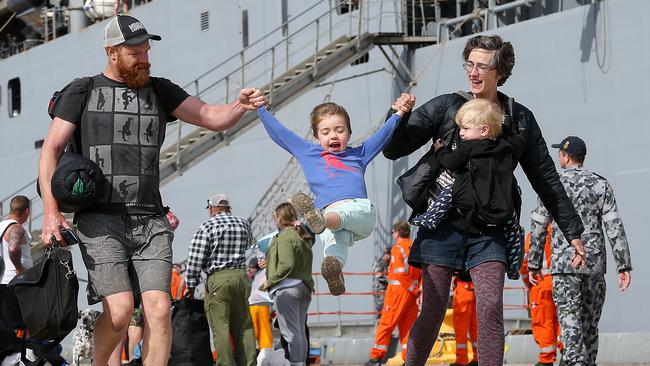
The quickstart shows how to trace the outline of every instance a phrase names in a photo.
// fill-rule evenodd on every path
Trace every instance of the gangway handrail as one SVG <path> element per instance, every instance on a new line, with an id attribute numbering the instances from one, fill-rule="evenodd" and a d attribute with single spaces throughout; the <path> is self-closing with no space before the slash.
<path id="1" fill-rule="evenodd" d="M 214 71 L 229 62 L 234 60 L 244 52 L 266 39 L 279 30 L 280 30 L 287 26 L 292 22 L 295 21 L 308 12 L 312 10 L 317 6 L 322 3 L 318 0 L 317 2 L 299 14 L 294 17 L 283 23 L 279 26 L 273 29 L 263 36 L 246 47 L 231 56 L 217 65 L 204 72 L 204 73 L 195 78 L 190 82 L 183 86 L 187 88 L 194 85 L 195 80 L 201 79 Z M 327 12 L 319 16 L 318 19 L 329 13 L 336 8 L 331 8 Z"/>

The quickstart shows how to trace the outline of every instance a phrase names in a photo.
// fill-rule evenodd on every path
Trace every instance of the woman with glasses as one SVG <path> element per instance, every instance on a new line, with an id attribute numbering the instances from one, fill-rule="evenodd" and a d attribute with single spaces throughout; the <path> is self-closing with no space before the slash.
<path id="1" fill-rule="evenodd" d="M 580 219 L 566 194 L 550 157 L 540 129 L 531 111 L 498 90 L 509 78 L 515 62 L 514 50 L 510 42 L 505 42 L 498 36 L 486 36 L 481 35 L 469 39 L 462 53 L 463 64 L 471 91 L 442 95 L 430 100 L 403 118 L 383 152 L 386 157 L 393 160 L 409 155 L 428 142 L 440 139 L 453 148 L 461 144 L 454 118 L 458 110 L 468 99 L 477 98 L 486 99 L 499 105 L 504 113 L 503 129 L 505 139 L 514 134 L 520 134 L 524 141 L 523 146 L 513 153 L 514 160 L 520 163 L 531 184 L 553 216 L 566 237 L 576 247 L 576 254 L 585 260 L 580 235 L 584 230 Z M 422 311 L 412 327 L 409 338 L 406 365 L 410 366 L 425 365 L 445 314 L 452 274 L 468 270 L 475 285 L 479 328 L 478 353 L 481 366 L 503 365 L 504 343 L 503 306 L 503 291 L 506 257 L 506 241 L 501 228 L 485 227 L 465 217 L 452 208 L 434 231 L 420 227 L 409 257 L 409 264 L 423 268 Z M 433 153 L 427 153 L 415 167 L 399 178 L 405 199 L 412 208 L 415 215 L 425 212 L 442 188 L 453 182 L 453 175 L 440 169 L 440 164 Z M 400 96 L 393 105 L 398 108 L 408 102 Z M 517 192 L 512 193 L 519 212 L 521 200 Z"/>

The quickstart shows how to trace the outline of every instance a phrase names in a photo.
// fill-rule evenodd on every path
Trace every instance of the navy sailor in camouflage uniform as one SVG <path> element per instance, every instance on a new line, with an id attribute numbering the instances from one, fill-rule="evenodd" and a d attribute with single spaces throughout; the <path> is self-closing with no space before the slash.
<path id="1" fill-rule="evenodd" d="M 618 273 L 618 284 L 621 291 L 627 290 L 631 280 L 631 257 L 622 220 L 617 209 L 613 189 L 604 177 L 582 168 L 586 152 L 586 145 L 580 137 L 569 136 L 560 143 L 551 147 L 559 148 L 558 158 L 561 168 L 565 169 L 560 175 L 560 180 L 583 222 L 585 229 L 582 237 L 586 254 L 586 265 L 579 267 L 572 262 L 574 249 L 566 240 L 554 222 L 552 230 L 552 255 L 553 295 L 556 304 L 561 331 L 561 339 L 564 344 L 563 362 L 570 365 L 595 365 L 598 351 L 598 325 L 605 299 L 606 285 L 604 275 L 606 271 L 605 233 L 610 242 Z M 541 203 L 531 214 L 532 224 L 532 237 L 528 258 L 528 266 L 531 276 L 531 281 L 534 285 L 541 274 L 547 228 L 551 220 L 549 213 Z"/>

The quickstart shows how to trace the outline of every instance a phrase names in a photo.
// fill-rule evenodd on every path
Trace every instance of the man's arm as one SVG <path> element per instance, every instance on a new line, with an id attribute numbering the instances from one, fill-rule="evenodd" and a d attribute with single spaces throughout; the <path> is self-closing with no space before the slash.
<path id="1" fill-rule="evenodd" d="M 69 122 L 56 116 L 52 121 L 43 145 L 38 165 L 39 177 L 39 183 L 43 205 L 43 209 L 44 215 L 41 239 L 45 246 L 51 246 L 51 238 L 53 235 L 60 244 L 65 245 L 59 231 L 61 227 L 69 228 L 69 225 L 60 212 L 58 204 L 52 194 L 51 187 L 51 179 L 57 166 L 59 157 L 60 157 L 73 134 L 76 127 L 73 123 Z"/>
<path id="2" fill-rule="evenodd" d="M 611 245 L 613 256 L 617 266 L 618 273 L 630 272 L 632 270 L 630 250 L 623 223 L 618 211 L 613 190 L 609 183 L 605 182 L 605 193 L 602 214 L 602 219 L 606 234 Z M 625 282 L 629 283 L 629 278 Z"/>
<path id="3" fill-rule="evenodd" d="M 212 240 L 211 236 L 204 226 L 201 226 L 194 235 L 190 243 L 188 250 L 188 256 L 186 270 L 186 284 L 188 289 L 188 293 L 193 293 L 193 289 L 199 284 L 201 272 L 209 258 L 211 251 L 211 244 Z M 217 245 L 216 241 L 213 245 Z"/>
<path id="4" fill-rule="evenodd" d="M 22 250 L 21 246 L 25 244 L 26 240 L 25 229 L 20 225 L 10 225 L 5 234 L 5 239 L 8 243 L 8 250 L 9 258 L 13 264 L 16 270 L 17 275 L 23 272 L 27 269 L 23 267 L 21 259 L 22 255 Z"/>
<path id="5" fill-rule="evenodd" d="M 215 131 L 224 131 L 234 126 L 242 117 L 246 112 L 267 105 L 266 101 L 261 91 L 255 88 L 241 89 L 238 99 L 229 104 L 210 105 L 193 96 L 187 97 L 172 113 L 173 116 L 186 122 Z"/>
<path id="6" fill-rule="evenodd" d="M 542 203 L 538 198 L 538 204 L 531 214 L 531 226 L 530 243 L 527 257 L 528 261 L 529 278 L 528 279 L 531 284 L 536 285 L 541 277 L 541 269 L 543 265 L 544 255 L 544 246 L 546 242 L 546 237 L 548 233 L 547 227 L 551 220 L 550 215 Z"/>

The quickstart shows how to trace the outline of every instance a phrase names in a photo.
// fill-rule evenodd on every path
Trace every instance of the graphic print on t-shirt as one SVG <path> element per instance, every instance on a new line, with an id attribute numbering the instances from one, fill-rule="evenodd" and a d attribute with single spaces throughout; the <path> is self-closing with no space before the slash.
<path id="1" fill-rule="evenodd" d="M 135 90 L 103 77 L 95 77 L 93 89 L 87 95 L 88 99 L 82 121 L 81 136 L 84 153 L 99 166 L 111 186 L 99 203 L 122 203 L 135 212 L 159 212 L 160 198 L 158 193 L 159 181 L 159 155 L 165 129 L 165 115 L 153 87 L 148 86 Z"/>
<path id="2" fill-rule="evenodd" d="M 155 94 L 151 87 L 149 87 L 138 90 L 139 98 L 140 114 L 148 114 L 157 115 L 158 113 L 157 102 Z"/>
<path id="3" fill-rule="evenodd" d="M 115 88 L 115 112 L 121 112 L 138 113 L 138 100 L 137 96 L 136 91 L 126 88 Z"/>
<path id="4" fill-rule="evenodd" d="M 138 115 L 116 114 L 114 116 L 114 137 L 113 142 L 120 144 L 138 144 L 138 136 L 139 130 Z"/>
<path id="5" fill-rule="evenodd" d="M 156 168 L 157 168 L 159 163 L 158 154 L 158 147 L 149 148 L 143 147 L 141 150 L 141 158 L 140 165 L 141 169 L 140 173 L 143 175 L 155 175 L 157 172 Z"/>
<path id="6" fill-rule="evenodd" d="M 100 87 L 94 88 L 91 92 L 90 99 L 88 103 L 88 111 L 111 112 L 113 109 L 113 88 L 107 87 Z"/>
<path id="7" fill-rule="evenodd" d="M 145 145 L 158 146 L 158 116 L 148 115 L 140 115 L 140 132 L 139 139 L 141 145 Z"/>
<path id="8" fill-rule="evenodd" d="M 112 134 L 113 128 L 112 114 L 108 113 L 95 112 L 91 113 L 89 112 L 86 117 L 89 122 L 86 127 L 88 131 L 87 133 L 89 145 L 107 145 L 113 143 L 113 138 Z"/>
<path id="9" fill-rule="evenodd" d="M 117 175 L 113 177 L 113 183 L 114 191 L 111 200 L 113 202 L 125 203 L 132 202 L 136 201 L 138 196 L 139 186 L 138 176 L 117 176 Z"/>
<path id="10" fill-rule="evenodd" d="M 356 172 L 360 169 L 353 167 L 347 166 L 339 157 L 334 154 L 332 154 L 328 151 L 323 151 L 321 154 L 325 164 L 325 171 L 328 172 L 330 177 L 340 176 L 341 175 L 335 172 L 337 170 L 344 170 Z M 332 168 L 332 171 L 329 169 Z"/>
<path id="11" fill-rule="evenodd" d="M 90 147 L 90 159 L 94 161 L 99 167 L 102 171 L 104 175 L 108 175 L 112 174 L 111 145 L 97 145 Z"/>

